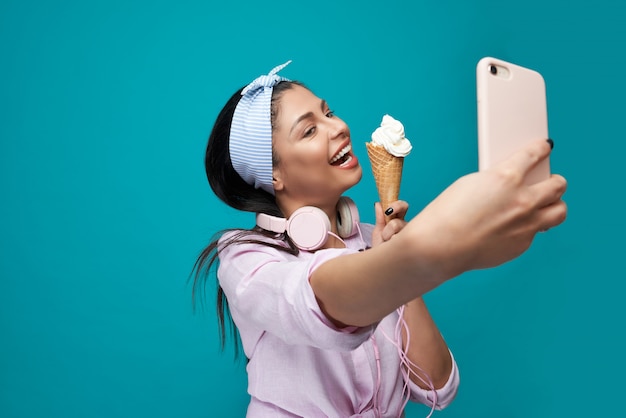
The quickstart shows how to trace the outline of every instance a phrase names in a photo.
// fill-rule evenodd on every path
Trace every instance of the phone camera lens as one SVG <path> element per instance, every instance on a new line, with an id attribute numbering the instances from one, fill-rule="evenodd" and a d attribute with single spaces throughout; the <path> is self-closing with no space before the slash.
<path id="1" fill-rule="evenodd" d="M 498 72 L 498 70 L 496 66 L 494 65 L 490 65 L 489 68 L 490 73 L 494 75 L 496 75 Z"/>

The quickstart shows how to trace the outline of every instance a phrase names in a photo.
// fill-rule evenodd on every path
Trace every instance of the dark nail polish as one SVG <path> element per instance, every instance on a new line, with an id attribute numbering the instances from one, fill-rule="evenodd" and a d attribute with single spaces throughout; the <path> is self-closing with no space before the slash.
<path id="1" fill-rule="evenodd" d="M 547 139 L 547 141 L 549 144 L 552 150 L 554 147 L 554 141 L 551 139 Z"/>
<path id="2" fill-rule="evenodd" d="M 388 207 L 390 208 L 386 209 L 385 214 L 386 215 L 388 216 L 392 214 L 394 210 L 392 207 Z"/>

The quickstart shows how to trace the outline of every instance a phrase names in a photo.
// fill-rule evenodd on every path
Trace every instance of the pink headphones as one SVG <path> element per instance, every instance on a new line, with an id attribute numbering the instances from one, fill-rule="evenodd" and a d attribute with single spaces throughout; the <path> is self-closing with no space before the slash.
<path id="1" fill-rule="evenodd" d="M 321 248 L 327 240 L 329 235 L 334 235 L 331 231 L 330 219 L 321 209 L 311 206 L 305 206 L 295 211 L 288 219 L 276 217 L 261 213 L 256 213 L 256 222 L 258 226 L 266 230 L 278 233 L 286 232 L 296 246 L 302 250 L 312 251 Z M 338 220 L 338 232 L 340 238 L 348 238 L 356 234 L 359 228 L 359 215 L 355 204 L 350 198 L 342 196 L 337 204 Z"/>

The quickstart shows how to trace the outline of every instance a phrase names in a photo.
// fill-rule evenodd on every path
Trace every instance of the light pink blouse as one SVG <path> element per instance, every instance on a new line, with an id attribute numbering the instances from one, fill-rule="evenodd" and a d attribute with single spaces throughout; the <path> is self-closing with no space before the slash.
<path id="1" fill-rule="evenodd" d="M 386 317 L 379 323 L 370 327 L 338 329 L 322 313 L 309 283 L 309 277 L 316 268 L 329 259 L 364 249 L 370 242 L 373 225 L 361 224 L 362 235 L 368 242 L 364 243 L 359 235 L 345 240 L 348 248 L 319 250 L 315 252 L 302 251 L 296 256 L 260 244 L 236 244 L 223 249 L 219 258 L 218 279 L 228 299 L 230 311 L 241 336 L 243 348 L 247 357 L 248 389 L 251 398 L 247 417 L 402 417 L 404 401 L 403 389 L 405 385 L 401 371 L 398 350 L 391 341 L 398 318 L 397 311 Z M 455 397 L 459 383 L 458 370 L 453 358 L 453 368 L 446 385 L 437 391 L 436 410 L 446 407 Z M 409 380 L 411 400 L 432 405 L 433 393 L 420 388 Z"/>

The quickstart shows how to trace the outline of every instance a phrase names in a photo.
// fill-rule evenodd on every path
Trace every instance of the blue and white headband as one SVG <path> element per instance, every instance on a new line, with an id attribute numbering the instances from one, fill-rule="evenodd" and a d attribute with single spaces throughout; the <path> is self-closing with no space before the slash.
<path id="1" fill-rule="evenodd" d="M 272 69 L 269 74 L 258 77 L 244 88 L 241 93 L 242 97 L 237 105 L 232 119 L 229 143 L 229 152 L 233 167 L 246 183 L 262 189 L 274 195 L 272 168 L 272 137 L 271 114 L 271 99 L 274 85 L 282 81 L 291 81 L 276 74 L 291 62 L 291 60 Z"/>

